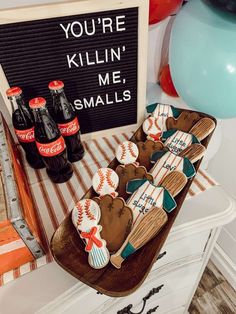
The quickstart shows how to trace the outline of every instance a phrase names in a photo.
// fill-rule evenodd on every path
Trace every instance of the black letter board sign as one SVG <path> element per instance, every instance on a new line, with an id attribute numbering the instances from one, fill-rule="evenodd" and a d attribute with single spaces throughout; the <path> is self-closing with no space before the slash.
<path id="1" fill-rule="evenodd" d="M 147 26 L 147 1 L 132 0 L 124 1 L 92 1 L 82 1 L 0 11 L 0 58 L 2 82 L 1 89 L 2 96 L 5 97 L 5 90 L 8 86 L 21 86 L 26 100 L 39 96 L 45 97 L 50 110 L 51 99 L 48 87 L 49 81 L 58 79 L 64 81 L 66 94 L 77 110 L 82 133 L 92 133 L 105 130 L 116 132 L 116 128 L 129 127 L 140 124 L 145 109 Z"/>

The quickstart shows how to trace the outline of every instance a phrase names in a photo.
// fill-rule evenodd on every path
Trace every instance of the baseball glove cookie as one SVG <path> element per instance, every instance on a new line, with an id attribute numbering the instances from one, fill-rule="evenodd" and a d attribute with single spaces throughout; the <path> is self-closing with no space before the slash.
<path id="1" fill-rule="evenodd" d="M 121 246 L 130 232 L 133 221 L 133 217 L 131 209 L 127 207 L 123 199 L 119 197 L 114 198 L 110 195 L 105 195 L 101 198 L 94 198 L 94 201 L 99 205 L 101 212 L 101 218 L 99 223 L 102 227 L 101 235 L 103 239 L 106 239 L 107 247 L 110 252 L 114 252 L 118 250 Z"/>
<path id="2" fill-rule="evenodd" d="M 119 184 L 117 190 L 119 196 L 125 198 L 123 199 L 127 199 L 128 195 L 126 191 L 126 187 L 127 183 L 131 180 L 138 179 L 143 179 L 145 178 L 152 182 L 153 182 L 153 180 L 152 175 L 147 172 L 146 168 L 142 166 L 138 166 L 133 164 L 128 164 L 130 165 L 120 165 L 116 168 L 116 172 L 119 178 Z"/>
<path id="3" fill-rule="evenodd" d="M 138 142 L 137 144 L 139 152 L 139 156 L 137 160 L 141 166 L 143 166 L 149 171 L 152 166 L 150 159 L 153 153 L 160 150 L 163 150 L 164 146 L 162 142 L 158 141 L 159 142 L 155 142 L 151 140 L 148 140 L 144 142 Z"/>
<path id="4" fill-rule="evenodd" d="M 192 127 L 201 119 L 200 115 L 196 112 L 191 112 L 185 111 L 181 113 L 178 118 L 175 118 L 171 117 L 167 118 L 166 123 L 167 130 L 174 129 L 176 129 L 185 132 L 189 132 Z"/>

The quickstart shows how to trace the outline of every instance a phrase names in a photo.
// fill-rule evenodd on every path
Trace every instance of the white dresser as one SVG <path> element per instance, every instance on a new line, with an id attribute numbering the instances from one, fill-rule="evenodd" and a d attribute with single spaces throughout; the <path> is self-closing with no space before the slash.
<path id="1" fill-rule="evenodd" d="M 112 298 L 100 294 L 73 278 L 54 263 L 49 264 L 8 284 L 0 289 L 0 314 L 25 313 L 61 313 L 76 314 L 99 313 L 118 313 L 123 314 L 128 313 L 125 308 L 131 308 L 132 313 L 139 313 L 143 306 L 143 298 L 151 292 L 155 292 L 147 301 L 142 313 L 149 314 L 156 309 L 156 313 L 186 313 L 190 303 L 213 249 L 222 226 L 233 220 L 236 215 L 236 205 L 234 200 L 227 195 L 221 187 L 216 186 L 185 202 L 180 213 L 156 263 L 143 285 L 132 295 L 122 298 Z"/>

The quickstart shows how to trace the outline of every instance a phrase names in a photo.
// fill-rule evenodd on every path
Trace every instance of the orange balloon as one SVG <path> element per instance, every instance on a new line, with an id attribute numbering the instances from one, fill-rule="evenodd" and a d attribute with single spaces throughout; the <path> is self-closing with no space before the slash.
<path id="1" fill-rule="evenodd" d="M 169 64 L 166 64 L 161 71 L 160 78 L 160 85 L 163 91 L 170 96 L 175 97 L 179 97 L 173 83 L 171 76 Z"/>
<path id="2" fill-rule="evenodd" d="M 157 23 L 161 21 L 167 17 L 175 13 L 181 6 L 183 2 L 183 0 L 150 0 L 149 13 L 149 25 Z"/>

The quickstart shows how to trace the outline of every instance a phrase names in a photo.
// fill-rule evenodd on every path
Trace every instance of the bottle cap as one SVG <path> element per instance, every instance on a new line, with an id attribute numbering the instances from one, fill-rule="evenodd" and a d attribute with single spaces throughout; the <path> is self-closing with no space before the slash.
<path id="1" fill-rule="evenodd" d="M 12 87 L 8 89 L 7 88 L 6 95 L 9 97 L 18 96 L 22 94 L 22 91 L 20 87 Z"/>
<path id="2" fill-rule="evenodd" d="M 31 109 L 36 109 L 44 107 L 46 104 L 46 100 L 42 97 L 36 97 L 38 98 L 34 98 L 29 101 L 29 105 Z"/>
<path id="3" fill-rule="evenodd" d="M 53 80 L 55 81 L 51 81 L 48 86 L 50 90 L 58 90 L 63 88 L 64 87 L 64 83 L 62 81 L 58 80 Z"/>

